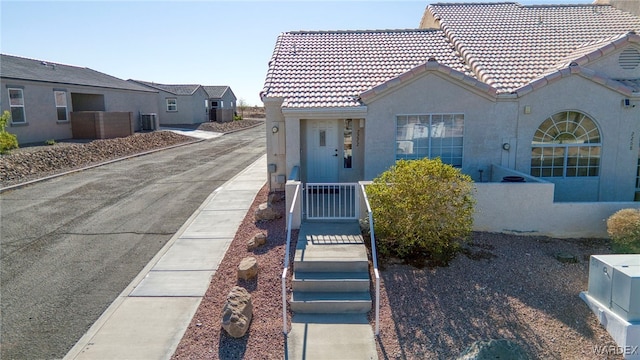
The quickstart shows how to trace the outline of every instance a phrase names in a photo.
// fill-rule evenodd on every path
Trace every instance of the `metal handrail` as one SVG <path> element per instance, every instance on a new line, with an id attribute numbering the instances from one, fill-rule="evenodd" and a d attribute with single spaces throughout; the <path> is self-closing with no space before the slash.
<path id="1" fill-rule="evenodd" d="M 288 273 L 290 255 L 291 233 L 293 214 L 295 210 L 298 195 L 299 195 L 301 184 L 297 183 L 292 202 L 288 215 L 287 230 L 287 237 L 286 241 L 285 252 L 284 267 L 281 279 L 282 287 L 282 300 L 283 322 L 283 332 L 285 335 L 288 333 L 287 314 L 287 301 L 286 297 L 287 293 L 286 288 L 286 280 Z"/>
<path id="2" fill-rule="evenodd" d="M 361 189 L 365 205 L 366 205 L 368 216 L 370 230 L 371 250 L 373 267 L 375 279 L 375 292 L 376 290 L 375 299 L 376 306 L 375 313 L 375 335 L 378 336 L 380 332 L 380 322 L 379 318 L 380 306 L 380 277 L 378 267 L 377 258 L 377 254 L 375 238 L 373 216 L 371 208 L 366 192 L 364 184 L 360 184 Z"/>

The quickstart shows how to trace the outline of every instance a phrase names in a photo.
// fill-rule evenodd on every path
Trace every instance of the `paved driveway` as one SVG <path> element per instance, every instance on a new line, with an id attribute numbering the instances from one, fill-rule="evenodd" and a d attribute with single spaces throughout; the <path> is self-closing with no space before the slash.
<path id="1" fill-rule="evenodd" d="M 265 153 L 265 130 L 262 126 L 194 144 L 123 161 L 6 192 L 0 195 L 1 266 L 0 271 L 1 348 L 0 359 L 47 359 L 63 357 L 108 306 L 154 256 L 207 197 L 214 190 Z"/>

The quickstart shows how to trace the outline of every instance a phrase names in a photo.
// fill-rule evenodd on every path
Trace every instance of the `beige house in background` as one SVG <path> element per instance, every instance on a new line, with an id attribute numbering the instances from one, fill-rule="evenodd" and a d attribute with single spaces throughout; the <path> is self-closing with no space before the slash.
<path id="1" fill-rule="evenodd" d="M 410 30 L 285 32 L 278 37 L 262 94 L 267 116 L 267 152 L 272 190 L 285 189 L 287 182 L 318 183 L 345 183 L 373 179 L 400 159 L 438 157 L 473 177 L 474 181 L 502 197 L 511 192 L 513 184 L 499 183 L 508 175 L 526 181 L 512 200 L 517 204 L 530 196 L 532 203 L 543 196 L 534 192 L 532 186 L 544 188 L 552 204 L 636 204 L 640 199 L 640 39 L 640 17 L 610 5 L 575 5 L 523 6 L 516 3 L 470 4 L 429 4 L 417 29 Z M 529 231 L 524 221 L 520 230 L 541 233 L 535 226 Z M 541 213 L 524 216 L 531 221 Z M 483 209 L 485 213 L 503 216 L 491 210 Z M 540 208 L 538 213 L 553 212 Z"/>

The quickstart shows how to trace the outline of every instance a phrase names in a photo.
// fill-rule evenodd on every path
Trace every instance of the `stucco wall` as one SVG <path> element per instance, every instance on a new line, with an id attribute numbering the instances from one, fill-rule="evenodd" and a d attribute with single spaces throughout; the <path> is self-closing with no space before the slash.
<path id="1" fill-rule="evenodd" d="M 559 112 L 568 111 L 578 111 L 584 113 L 596 122 L 599 127 L 602 145 L 600 175 L 597 179 L 582 178 L 546 178 L 557 184 L 556 201 L 633 201 L 638 155 L 638 134 L 640 134 L 640 105 L 633 108 L 624 108 L 621 104 L 624 95 L 577 75 L 573 75 L 550 84 L 519 98 L 520 110 L 518 114 L 518 129 L 517 138 L 520 145 L 516 162 L 516 170 L 526 173 L 530 173 L 531 151 L 531 143 L 534 133 L 545 119 Z M 594 189 L 595 193 L 589 196 L 578 196 L 578 194 L 591 186 L 594 180 L 600 181 Z M 524 114 L 524 106 L 530 106 L 531 114 Z"/>
<path id="2" fill-rule="evenodd" d="M 477 201 L 473 227 L 475 231 L 510 233 L 529 235 L 540 235 L 563 238 L 577 238 L 581 237 L 596 238 L 607 238 L 606 225 L 606 219 L 617 211 L 624 208 L 640 208 L 640 202 L 579 202 L 553 203 L 554 183 L 528 183 L 483 183 L 475 184 L 476 190 L 475 197 Z"/>
<path id="3" fill-rule="evenodd" d="M 640 66 L 637 66 L 633 69 L 624 69 L 619 64 L 620 53 L 627 47 L 614 52 L 605 57 L 600 58 L 588 64 L 589 68 L 599 72 L 604 73 L 615 79 L 636 79 L 640 78 Z M 630 47 L 634 48 L 640 52 L 640 45 L 631 45 Z M 637 4 L 640 4 L 639 0 Z"/>
<path id="4" fill-rule="evenodd" d="M 406 114 L 425 114 L 458 113 L 464 114 L 464 135 L 463 172 L 470 175 L 474 180 L 479 181 L 481 168 L 486 177 L 491 163 L 502 163 L 503 153 L 501 146 L 504 139 L 514 137 L 516 128 L 515 115 L 517 106 L 514 102 L 495 101 L 470 90 L 462 83 L 446 79 L 437 74 L 428 74 L 367 104 L 368 114 L 365 123 L 367 136 L 365 140 L 365 180 L 371 180 L 394 164 L 396 147 L 395 137 L 396 131 L 396 116 Z M 511 144 L 513 152 L 518 144 Z"/>
<path id="5" fill-rule="evenodd" d="M 68 113 L 74 112 L 71 93 L 104 95 L 104 111 L 125 112 L 132 112 L 136 120 L 138 112 L 149 113 L 158 113 L 156 92 L 143 92 L 115 89 L 94 88 L 85 86 L 70 85 L 43 83 L 31 81 L 18 81 L 4 78 L 0 80 L 1 111 L 10 110 L 7 86 L 17 86 L 23 88 L 27 125 L 15 125 L 7 127 L 7 131 L 17 135 L 20 144 L 37 143 L 52 139 L 58 140 L 72 138 L 70 115 L 68 117 L 69 121 L 61 122 L 57 120 L 57 113 L 54 96 L 54 89 L 67 91 L 67 101 Z M 139 130 L 138 123 L 134 121 L 135 130 Z"/>
<path id="6" fill-rule="evenodd" d="M 160 90 L 157 101 L 159 110 L 158 115 L 160 125 L 172 125 L 176 124 L 185 125 L 197 124 L 209 121 L 209 115 L 208 110 L 205 106 L 205 100 L 208 100 L 208 95 L 201 87 L 192 95 L 177 95 Z M 177 111 L 167 111 L 167 99 L 177 99 Z"/>
<path id="7" fill-rule="evenodd" d="M 284 189 L 284 184 L 278 184 L 276 180 L 278 175 L 285 176 L 285 179 L 288 178 L 292 168 L 287 168 L 285 145 L 286 138 L 285 119 L 282 113 L 281 108 L 282 101 L 278 100 L 265 101 L 265 114 L 267 157 L 267 163 L 276 165 L 276 172 L 268 175 L 270 178 L 271 190 L 280 190 Z M 279 130 L 275 133 L 271 130 L 275 126 Z"/>

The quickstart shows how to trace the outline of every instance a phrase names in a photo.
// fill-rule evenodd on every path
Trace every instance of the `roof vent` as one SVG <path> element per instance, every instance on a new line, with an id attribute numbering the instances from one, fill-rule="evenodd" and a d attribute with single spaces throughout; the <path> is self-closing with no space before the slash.
<path id="1" fill-rule="evenodd" d="M 620 67 L 626 70 L 633 70 L 640 65 L 640 51 L 634 48 L 629 47 L 622 51 L 619 56 L 618 61 Z"/>
<path id="2" fill-rule="evenodd" d="M 436 58 L 434 57 L 429 57 L 427 61 L 430 62 L 437 62 Z"/>

